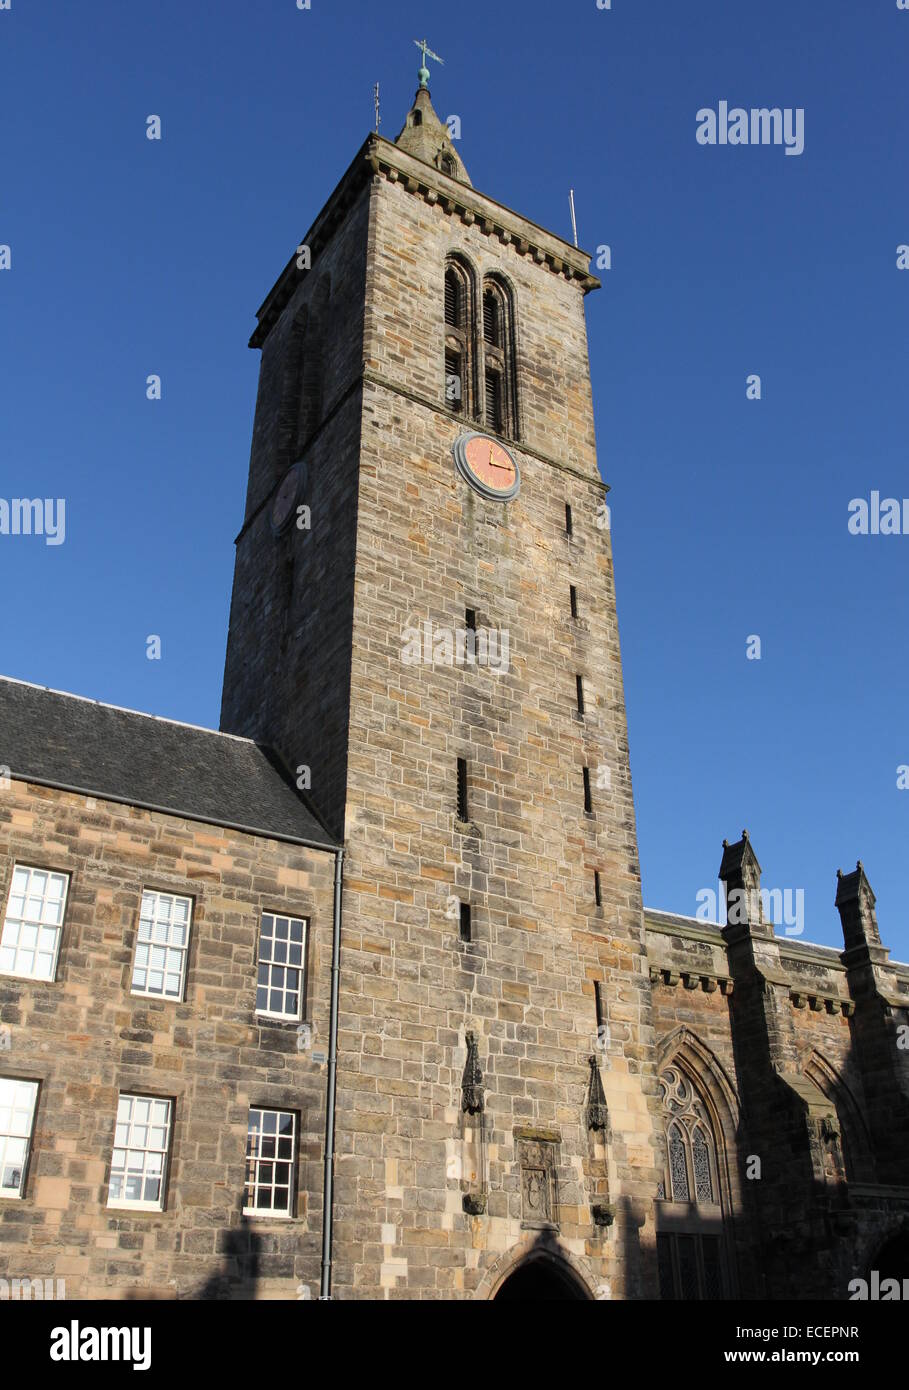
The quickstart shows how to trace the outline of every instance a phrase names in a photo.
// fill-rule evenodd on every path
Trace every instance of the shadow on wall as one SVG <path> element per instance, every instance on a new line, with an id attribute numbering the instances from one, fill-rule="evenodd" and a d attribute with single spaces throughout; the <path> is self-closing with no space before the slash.
<path id="1" fill-rule="evenodd" d="M 214 1272 L 191 1298 L 201 1301 L 234 1300 L 249 1300 L 255 1298 L 260 1274 L 261 1237 L 251 1229 L 248 1219 L 241 1210 L 238 1225 L 219 1232 L 218 1243 L 222 1257 L 220 1270 Z"/>

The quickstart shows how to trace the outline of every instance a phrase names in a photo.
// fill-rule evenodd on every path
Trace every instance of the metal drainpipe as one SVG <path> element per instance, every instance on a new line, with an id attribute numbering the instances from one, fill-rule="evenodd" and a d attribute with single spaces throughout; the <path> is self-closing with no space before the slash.
<path id="1" fill-rule="evenodd" d="M 335 1107 L 340 968 L 341 913 L 344 849 L 340 847 L 336 853 L 335 865 L 329 1053 L 326 1104 L 326 1125 L 323 1192 L 322 1255 L 320 1300 L 331 1300 L 331 1277 L 335 1127 Z"/>

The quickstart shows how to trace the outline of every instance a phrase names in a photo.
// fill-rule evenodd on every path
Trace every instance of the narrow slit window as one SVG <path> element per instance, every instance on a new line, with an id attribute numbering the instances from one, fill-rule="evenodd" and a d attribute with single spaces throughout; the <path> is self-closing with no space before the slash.
<path id="1" fill-rule="evenodd" d="M 592 808 L 590 774 L 590 768 L 586 766 L 583 769 L 584 797 L 584 808 L 586 813 L 592 813 Z"/>
<path id="2" fill-rule="evenodd" d="M 597 906 L 602 906 L 601 880 L 599 870 L 594 870 L 594 884 L 595 902 Z"/>
<path id="3" fill-rule="evenodd" d="M 570 585 L 570 610 L 572 618 L 577 619 L 579 615 L 578 612 L 577 590 L 575 585 Z"/>
<path id="4" fill-rule="evenodd" d="M 602 1037 L 602 1032 L 606 1023 L 606 1012 L 603 982 L 597 979 L 594 983 L 595 1006 L 598 1037 Z"/>
<path id="5" fill-rule="evenodd" d="M 570 538 L 573 534 L 573 524 L 572 509 L 570 503 L 565 503 L 565 525 L 566 533 Z"/>
<path id="6" fill-rule="evenodd" d="M 475 632 L 476 630 L 476 611 L 472 609 L 468 608 L 465 613 L 465 623 L 467 630 Z"/>
<path id="7" fill-rule="evenodd" d="M 469 942 L 472 938 L 471 911 L 471 905 L 461 901 L 460 908 L 459 935 L 461 940 Z"/>
<path id="8" fill-rule="evenodd" d="M 581 674 L 576 674 L 576 681 L 577 710 L 579 714 L 583 715 L 585 711 L 583 683 L 583 678 Z"/>
<path id="9" fill-rule="evenodd" d="M 457 815 L 459 820 L 465 823 L 468 818 L 467 761 L 460 757 L 457 761 Z"/>

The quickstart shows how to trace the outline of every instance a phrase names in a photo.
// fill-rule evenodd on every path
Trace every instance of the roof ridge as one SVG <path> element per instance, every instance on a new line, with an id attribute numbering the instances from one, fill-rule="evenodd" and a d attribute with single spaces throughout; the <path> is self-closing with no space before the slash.
<path id="1" fill-rule="evenodd" d="M 242 736 L 176 719 L 126 707 L 69 692 L 0 674 L 0 681 L 54 694 L 69 699 L 80 701 L 116 711 L 135 715 L 160 722 L 211 734 L 220 738 L 231 739 L 259 746 L 256 741 L 246 736 Z"/>

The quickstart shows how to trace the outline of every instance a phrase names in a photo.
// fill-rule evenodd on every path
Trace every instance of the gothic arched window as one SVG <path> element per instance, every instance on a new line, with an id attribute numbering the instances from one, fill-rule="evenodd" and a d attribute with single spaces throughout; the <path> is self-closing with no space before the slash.
<path id="1" fill-rule="evenodd" d="M 659 1080 L 666 1136 L 667 1168 L 656 1197 L 673 1213 L 670 1219 L 661 1210 L 658 1221 L 657 1246 L 661 1297 L 672 1299 L 713 1299 L 723 1297 L 723 1221 L 716 1137 L 707 1106 L 687 1074 L 675 1063 L 662 1071 Z"/>
<path id="2" fill-rule="evenodd" d="M 473 382 L 475 355 L 474 336 L 473 277 L 466 264 L 458 258 L 450 257 L 446 265 L 444 280 L 444 308 L 445 330 L 444 365 L 444 388 L 446 405 L 454 412 L 473 417 L 475 413 Z"/>
<path id="3" fill-rule="evenodd" d="M 704 1104 L 683 1072 L 678 1067 L 668 1067 L 660 1076 L 662 1104 L 667 1126 L 668 1172 L 660 1194 L 672 1201 L 714 1203 L 718 1202 L 715 1150 L 711 1123 Z"/>
<path id="4" fill-rule="evenodd" d="M 515 361 L 514 311 L 511 293 L 505 283 L 496 276 L 486 276 L 483 288 L 484 419 L 488 428 L 507 437 L 516 438 L 518 434 L 518 418 Z"/>

